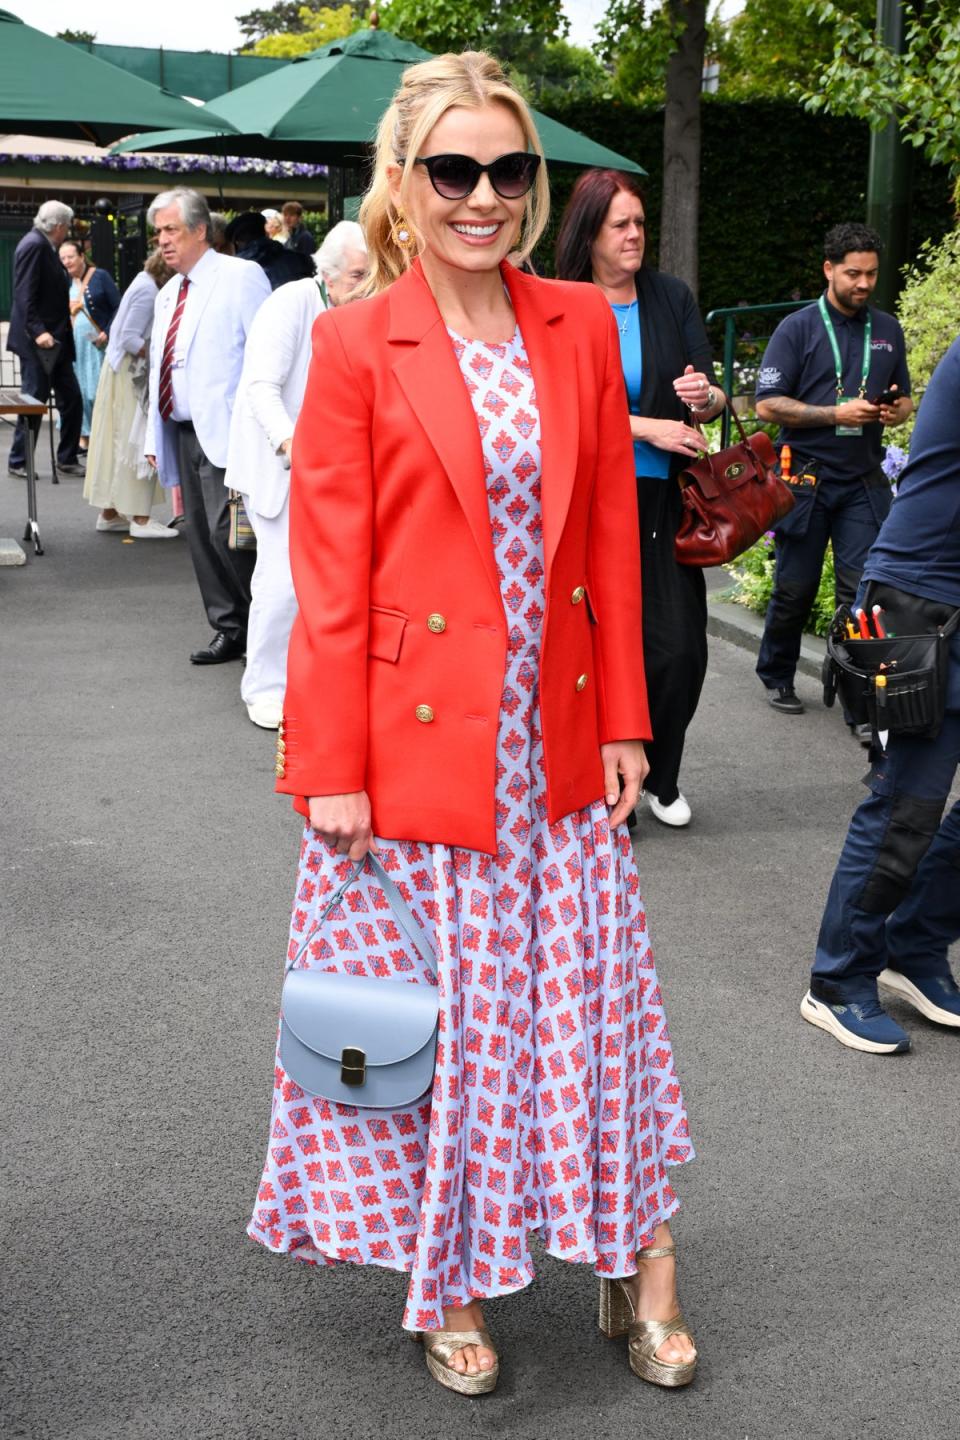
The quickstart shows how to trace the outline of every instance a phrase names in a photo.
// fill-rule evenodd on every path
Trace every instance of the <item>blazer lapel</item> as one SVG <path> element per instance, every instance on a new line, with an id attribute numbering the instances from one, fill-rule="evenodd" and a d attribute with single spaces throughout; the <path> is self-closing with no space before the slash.
<path id="1" fill-rule="evenodd" d="M 392 366 L 403 392 L 441 462 L 463 510 L 492 585 L 499 599 L 500 589 L 491 536 L 481 443 L 476 416 L 447 331 L 428 285 L 416 265 L 390 289 L 390 341 L 400 353 Z"/>
<path id="2" fill-rule="evenodd" d="M 179 335 L 184 361 L 188 357 L 201 317 L 221 278 L 222 267 L 217 265 L 207 277 L 204 284 L 193 286 L 188 293 L 182 316 Z"/>
<path id="3" fill-rule="evenodd" d="M 545 568 L 548 576 L 568 515 L 577 467 L 579 439 L 579 387 L 575 349 L 561 288 L 528 277 L 507 263 L 502 268 L 532 370 L 541 424 L 541 480 Z"/>

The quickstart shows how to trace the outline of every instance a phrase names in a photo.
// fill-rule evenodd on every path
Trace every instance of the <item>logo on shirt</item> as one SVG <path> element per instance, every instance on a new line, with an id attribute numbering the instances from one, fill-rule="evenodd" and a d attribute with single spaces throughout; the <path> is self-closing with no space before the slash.
<path id="1" fill-rule="evenodd" d="M 871 347 L 871 351 L 886 351 L 893 355 L 894 352 L 894 346 L 889 340 L 883 339 L 872 340 Z"/>
<path id="2" fill-rule="evenodd" d="M 776 367 L 768 366 L 760 368 L 757 384 L 757 388 L 778 386 L 782 380 L 782 372 Z"/>

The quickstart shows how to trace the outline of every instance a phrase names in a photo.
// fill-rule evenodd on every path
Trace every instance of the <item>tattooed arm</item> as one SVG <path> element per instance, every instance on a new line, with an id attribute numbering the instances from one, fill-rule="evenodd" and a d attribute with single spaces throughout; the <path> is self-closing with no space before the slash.
<path id="1" fill-rule="evenodd" d="M 856 426 L 877 421 L 880 417 L 880 409 L 866 400 L 852 399 L 835 406 L 815 406 L 784 396 L 772 396 L 758 399 L 756 403 L 757 416 L 766 423 L 776 423 L 788 428 L 813 428 L 839 425 Z"/>

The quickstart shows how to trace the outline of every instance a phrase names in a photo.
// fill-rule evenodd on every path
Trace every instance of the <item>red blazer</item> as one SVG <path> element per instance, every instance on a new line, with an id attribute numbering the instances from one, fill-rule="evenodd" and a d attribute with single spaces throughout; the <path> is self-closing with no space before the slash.
<path id="1" fill-rule="evenodd" d="M 496 852 L 495 783 L 497 724 L 506 662 L 507 625 L 494 561 L 478 423 L 433 294 L 417 265 L 383 294 L 320 314 L 313 329 L 313 359 L 293 444 L 290 519 L 291 565 L 300 608 L 290 642 L 283 726 L 278 741 L 277 790 L 299 797 L 296 807 L 306 814 L 305 797 L 367 790 L 376 835 Z M 532 368 L 541 418 L 546 607 L 542 635 L 540 700 L 550 822 L 603 796 L 600 742 L 651 737 L 642 659 L 639 532 L 632 446 L 615 323 L 605 297 L 590 284 L 544 281 L 505 265 L 503 272 Z"/>

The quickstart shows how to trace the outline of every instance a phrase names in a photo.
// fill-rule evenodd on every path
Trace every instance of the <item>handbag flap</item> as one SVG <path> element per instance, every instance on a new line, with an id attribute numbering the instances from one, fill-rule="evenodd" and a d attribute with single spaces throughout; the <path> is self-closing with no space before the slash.
<path id="1" fill-rule="evenodd" d="M 426 982 L 412 983 L 306 969 L 288 970 L 282 990 L 281 1005 L 282 1019 L 303 1045 L 338 1064 L 344 1048 L 354 1048 L 364 1051 L 367 1066 L 396 1064 L 419 1052 L 431 1040 L 437 1025 L 439 1002 L 437 985 Z"/>

